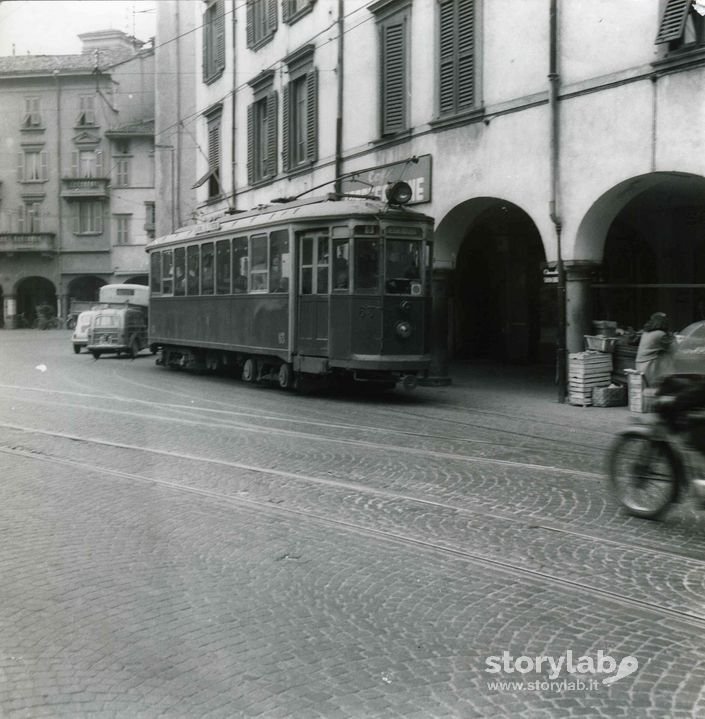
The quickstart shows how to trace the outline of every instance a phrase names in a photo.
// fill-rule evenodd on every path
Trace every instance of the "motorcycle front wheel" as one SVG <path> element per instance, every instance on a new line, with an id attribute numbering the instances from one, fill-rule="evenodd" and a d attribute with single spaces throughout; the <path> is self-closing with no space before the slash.
<path id="1" fill-rule="evenodd" d="M 679 469 L 675 455 L 667 443 L 640 433 L 626 433 L 617 438 L 610 451 L 609 460 L 609 479 L 615 496 L 630 514 L 641 518 L 654 519 L 659 517 L 677 497 Z"/>

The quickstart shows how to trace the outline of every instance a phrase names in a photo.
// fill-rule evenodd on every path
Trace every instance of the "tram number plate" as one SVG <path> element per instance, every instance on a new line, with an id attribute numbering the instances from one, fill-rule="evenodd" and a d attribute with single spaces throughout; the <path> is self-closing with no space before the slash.
<path id="1" fill-rule="evenodd" d="M 375 318 L 380 310 L 381 309 L 377 306 L 364 305 L 359 307 L 359 317 L 363 319 L 369 319 L 371 320 Z"/>

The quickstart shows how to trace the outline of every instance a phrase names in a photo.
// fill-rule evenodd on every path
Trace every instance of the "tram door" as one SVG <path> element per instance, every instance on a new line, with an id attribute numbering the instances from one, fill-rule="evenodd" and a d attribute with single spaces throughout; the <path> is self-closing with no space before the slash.
<path id="1" fill-rule="evenodd" d="M 330 265 L 330 242 L 327 233 L 310 232 L 301 236 L 298 257 L 299 268 L 298 301 L 298 332 L 297 351 L 301 354 L 324 356 L 328 355 L 328 332 Z"/>

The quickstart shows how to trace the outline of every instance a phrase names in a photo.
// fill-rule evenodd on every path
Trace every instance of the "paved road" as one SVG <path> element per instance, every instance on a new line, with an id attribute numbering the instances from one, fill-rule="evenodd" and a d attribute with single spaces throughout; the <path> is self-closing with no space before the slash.
<path id="1" fill-rule="evenodd" d="M 225 378 L 165 371 L 146 353 L 132 360 L 72 355 L 67 332 L 8 331 L 0 333 L 0 717 L 348 717 L 705 717 L 704 519 L 686 503 L 657 523 L 629 519 L 612 503 L 602 480 L 604 449 L 627 412 L 559 406 L 529 388 L 497 387 L 489 376 L 467 374 L 453 387 L 374 397 L 327 395 L 300 396 Z"/>

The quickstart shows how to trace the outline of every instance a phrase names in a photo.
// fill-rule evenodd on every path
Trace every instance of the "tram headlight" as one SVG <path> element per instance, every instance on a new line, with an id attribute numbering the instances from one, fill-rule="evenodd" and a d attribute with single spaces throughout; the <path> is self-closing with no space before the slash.
<path id="1" fill-rule="evenodd" d="M 410 185 L 406 182 L 398 181 L 387 187 L 386 192 L 386 198 L 390 205 L 397 205 L 402 206 L 408 204 L 412 198 L 413 191 Z"/>
<path id="2" fill-rule="evenodd" d="M 411 323 L 405 320 L 401 320 L 395 324 L 395 331 L 398 336 L 402 339 L 407 339 L 411 336 L 412 332 L 412 327 Z"/>

